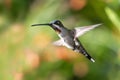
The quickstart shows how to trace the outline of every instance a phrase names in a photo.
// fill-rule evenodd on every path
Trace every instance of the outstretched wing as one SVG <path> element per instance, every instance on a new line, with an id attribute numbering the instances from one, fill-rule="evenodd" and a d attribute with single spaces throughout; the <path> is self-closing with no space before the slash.
<path id="1" fill-rule="evenodd" d="M 78 37 L 86 33 L 86 32 L 91 30 L 95 28 L 96 27 L 100 26 L 102 24 L 97 24 L 93 25 L 81 27 L 74 28 L 75 33 L 75 37 Z"/>
<path id="2" fill-rule="evenodd" d="M 58 46 L 64 46 L 64 42 L 60 39 L 58 40 L 54 42 L 53 41 L 53 45 Z"/>

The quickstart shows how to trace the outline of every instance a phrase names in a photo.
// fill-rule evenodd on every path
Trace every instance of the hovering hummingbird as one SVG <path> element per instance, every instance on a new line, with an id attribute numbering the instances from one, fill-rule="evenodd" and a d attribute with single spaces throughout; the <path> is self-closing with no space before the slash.
<path id="1" fill-rule="evenodd" d="M 95 61 L 88 53 L 82 45 L 78 38 L 79 37 L 84 34 L 88 31 L 89 31 L 95 28 L 96 27 L 101 25 L 102 24 L 98 24 L 87 26 L 81 27 L 77 27 L 71 30 L 66 28 L 66 26 L 65 28 L 61 21 L 57 20 L 55 20 L 49 23 L 43 24 L 34 24 L 31 26 L 40 26 L 45 25 L 49 26 L 54 30 L 56 31 L 54 32 L 58 32 L 57 33 L 60 38 L 60 39 L 54 42 L 53 44 L 57 46 L 64 46 L 68 48 L 73 50 L 74 51 L 78 53 L 81 53 L 87 58 L 93 62 L 95 62 Z"/>

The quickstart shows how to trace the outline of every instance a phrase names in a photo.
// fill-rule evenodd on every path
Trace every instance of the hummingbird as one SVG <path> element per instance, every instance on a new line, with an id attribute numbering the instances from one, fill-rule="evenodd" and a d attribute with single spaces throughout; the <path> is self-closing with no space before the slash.
<path id="1" fill-rule="evenodd" d="M 73 29 L 69 29 L 64 26 L 60 20 L 55 20 L 49 23 L 41 24 L 34 24 L 31 26 L 40 26 L 44 25 L 49 26 L 54 30 L 55 30 L 55 31 L 59 37 L 60 39 L 52 43 L 57 46 L 64 46 L 70 49 L 71 49 L 76 52 L 79 53 L 83 54 L 86 58 L 93 62 L 95 62 L 95 61 L 90 55 L 89 53 L 88 55 L 88 53 L 81 43 L 78 38 L 79 37 L 86 33 L 86 32 L 91 30 L 95 28 L 96 27 L 100 26 L 101 24 L 90 25 L 90 26 L 77 27 Z"/>

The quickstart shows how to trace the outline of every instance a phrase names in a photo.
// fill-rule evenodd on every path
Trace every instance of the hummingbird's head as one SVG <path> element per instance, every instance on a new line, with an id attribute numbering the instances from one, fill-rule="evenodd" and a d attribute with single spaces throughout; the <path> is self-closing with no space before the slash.
<path id="1" fill-rule="evenodd" d="M 57 20 L 53 20 L 55 21 L 50 22 L 50 26 L 57 32 L 60 33 L 61 32 L 63 27 L 64 27 L 61 21 Z"/>
<path id="2" fill-rule="evenodd" d="M 31 26 L 35 26 L 46 25 L 47 25 L 51 27 L 58 33 L 60 33 L 62 28 L 63 27 L 64 27 L 62 23 L 60 22 L 62 21 L 56 20 L 55 20 L 51 22 L 46 24 L 35 24 Z"/>
<path id="3" fill-rule="evenodd" d="M 63 27 L 63 26 L 62 22 L 58 20 L 55 20 L 49 23 L 53 26 L 55 25 L 56 26 Z"/>

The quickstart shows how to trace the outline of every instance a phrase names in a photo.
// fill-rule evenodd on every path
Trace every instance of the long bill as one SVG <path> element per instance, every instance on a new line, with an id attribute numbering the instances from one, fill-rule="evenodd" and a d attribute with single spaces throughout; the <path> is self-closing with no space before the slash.
<path id="1" fill-rule="evenodd" d="M 48 24 L 35 24 L 31 25 L 32 27 L 35 26 L 40 26 L 45 25 L 50 26 L 50 24 L 46 23 Z"/>

